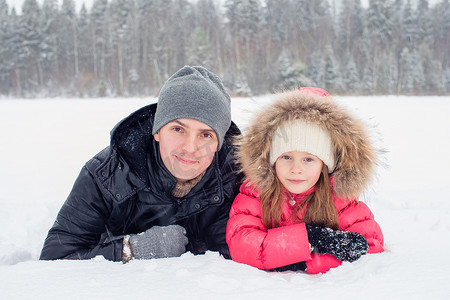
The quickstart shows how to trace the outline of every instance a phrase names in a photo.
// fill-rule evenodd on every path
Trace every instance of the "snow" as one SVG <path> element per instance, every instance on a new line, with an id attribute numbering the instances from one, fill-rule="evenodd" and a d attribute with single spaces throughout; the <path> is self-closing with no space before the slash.
<path id="1" fill-rule="evenodd" d="M 224 259 L 212 251 L 198 257 L 188 253 L 178 258 L 136 261 L 125 264 L 107 261 L 100 256 L 88 261 L 38 261 L 45 237 L 83 164 L 108 144 L 109 132 L 118 121 L 135 110 L 155 100 L 143 99 L 44 99 L 22 100 L 0 99 L 0 283 L 3 299 L 115 299 L 125 296 L 129 299 L 239 299 L 310 298 L 356 299 L 450 299 L 450 262 L 448 250 L 450 246 L 450 180 L 446 175 L 450 169 L 450 97 L 373 96 L 369 97 L 336 97 L 336 100 L 353 111 L 371 127 L 373 140 L 386 151 L 383 161 L 389 166 L 378 168 L 378 178 L 363 198 L 372 210 L 385 235 L 385 253 L 367 255 L 353 263 L 347 263 L 322 275 L 289 272 L 270 273 Z M 268 102 L 267 97 L 249 98 L 234 98 L 232 104 L 233 120 L 244 130 L 254 109 Z"/>

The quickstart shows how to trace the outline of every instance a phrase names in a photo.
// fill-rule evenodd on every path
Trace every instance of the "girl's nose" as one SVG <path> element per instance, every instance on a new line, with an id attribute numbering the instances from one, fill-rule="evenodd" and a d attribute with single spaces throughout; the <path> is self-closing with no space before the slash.
<path id="1" fill-rule="evenodd" d="M 295 162 L 294 162 L 291 168 L 291 173 L 294 174 L 300 174 L 302 173 L 302 169 L 300 164 Z"/>

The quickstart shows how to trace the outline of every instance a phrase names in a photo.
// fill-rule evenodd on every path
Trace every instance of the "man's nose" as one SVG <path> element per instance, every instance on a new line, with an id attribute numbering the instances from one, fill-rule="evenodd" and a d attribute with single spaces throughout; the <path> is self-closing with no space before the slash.
<path id="1" fill-rule="evenodd" d="M 195 136 L 192 136 L 190 135 L 185 137 L 183 145 L 183 150 L 189 153 L 192 153 L 198 150 L 198 142 Z"/>

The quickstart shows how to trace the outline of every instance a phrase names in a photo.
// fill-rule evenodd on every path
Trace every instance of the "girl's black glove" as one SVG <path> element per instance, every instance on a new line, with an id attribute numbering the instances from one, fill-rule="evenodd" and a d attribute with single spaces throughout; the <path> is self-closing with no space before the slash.
<path id="1" fill-rule="evenodd" d="M 320 227 L 312 226 L 306 223 L 305 223 L 308 235 L 309 242 L 312 247 L 314 252 L 321 254 L 331 254 L 339 260 L 352 262 L 357 260 L 363 255 L 367 253 L 369 247 L 365 238 L 359 233 L 335 230 L 325 227 Z"/>

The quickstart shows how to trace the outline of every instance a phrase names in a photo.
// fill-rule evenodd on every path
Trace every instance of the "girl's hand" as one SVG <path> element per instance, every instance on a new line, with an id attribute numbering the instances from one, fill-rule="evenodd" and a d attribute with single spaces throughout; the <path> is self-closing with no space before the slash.
<path id="1" fill-rule="evenodd" d="M 339 260 L 352 262 L 357 260 L 363 255 L 367 253 L 369 247 L 365 238 L 359 233 L 335 230 L 325 227 L 320 227 L 312 226 L 306 223 L 305 222 L 308 235 L 309 242 L 312 247 L 314 252 L 321 254 L 331 254 Z"/>

